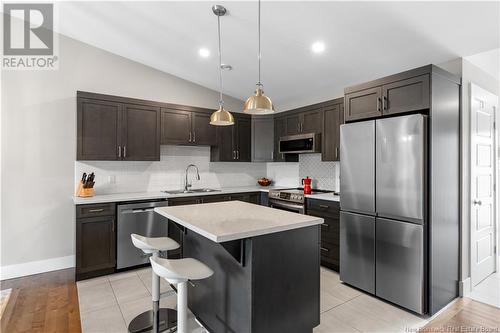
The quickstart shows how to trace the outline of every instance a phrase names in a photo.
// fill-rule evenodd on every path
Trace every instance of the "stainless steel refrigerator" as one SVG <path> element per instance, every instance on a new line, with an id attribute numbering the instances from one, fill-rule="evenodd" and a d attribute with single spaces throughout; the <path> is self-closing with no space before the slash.
<path id="1" fill-rule="evenodd" d="M 340 280 L 418 313 L 424 313 L 426 309 L 426 240 L 427 152 L 426 116 L 419 114 L 345 124 L 341 126 L 340 154 L 341 168 L 340 205 L 341 209 L 340 226 Z"/>

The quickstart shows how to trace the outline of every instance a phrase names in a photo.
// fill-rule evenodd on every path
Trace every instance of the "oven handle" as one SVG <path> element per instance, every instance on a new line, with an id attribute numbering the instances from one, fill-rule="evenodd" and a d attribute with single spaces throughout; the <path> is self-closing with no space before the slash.
<path id="1" fill-rule="evenodd" d="M 303 213 L 304 207 L 301 205 L 297 205 L 284 203 L 282 202 L 278 202 L 274 200 L 269 200 L 269 203 L 271 207 L 273 206 L 286 208 L 298 210 L 299 212 Z"/>

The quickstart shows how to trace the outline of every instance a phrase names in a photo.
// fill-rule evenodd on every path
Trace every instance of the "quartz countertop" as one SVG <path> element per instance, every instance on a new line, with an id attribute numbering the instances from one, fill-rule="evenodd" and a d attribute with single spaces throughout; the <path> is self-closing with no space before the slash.
<path id="1" fill-rule="evenodd" d="M 331 192 L 329 193 L 320 193 L 318 194 L 306 195 L 307 200 L 312 199 L 317 199 L 324 200 L 340 202 L 340 196 Z"/>
<path id="2" fill-rule="evenodd" d="M 269 192 L 270 189 L 278 189 L 289 188 L 285 187 L 272 186 L 264 187 L 256 185 L 257 186 L 230 187 L 218 189 L 220 191 L 208 192 L 183 193 L 170 194 L 158 191 L 154 192 L 139 192 L 127 193 L 105 194 L 98 194 L 92 197 L 85 198 L 77 197 L 73 197 L 74 204 L 79 205 L 85 204 L 106 203 L 114 202 L 135 201 L 144 200 L 165 199 L 183 197 L 185 197 L 215 195 L 219 195 L 235 193 L 256 192 Z"/>
<path id="3" fill-rule="evenodd" d="M 240 201 L 228 201 L 226 202 L 221 202 L 191 205 L 160 207 L 155 208 L 155 212 L 162 215 L 192 231 L 197 233 L 213 241 L 218 243 L 263 235 L 322 224 L 324 220 L 321 218 L 280 210 Z"/>

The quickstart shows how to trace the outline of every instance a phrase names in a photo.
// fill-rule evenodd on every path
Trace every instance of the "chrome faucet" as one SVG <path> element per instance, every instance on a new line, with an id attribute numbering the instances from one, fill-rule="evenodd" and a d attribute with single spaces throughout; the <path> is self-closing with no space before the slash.
<path id="1" fill-rule="evenodd" d="M 199 171 L 197 166 L 193 164 L 189 164 L 186 169 L 185 172 L 185 182 L 184 191 L 188 191 L 192 184 L 188 183 L 188 172 L 191 167 L 193 167 L 197 170 L 196 171 L 197 180 L 201 180 L 200 179 Z"/>

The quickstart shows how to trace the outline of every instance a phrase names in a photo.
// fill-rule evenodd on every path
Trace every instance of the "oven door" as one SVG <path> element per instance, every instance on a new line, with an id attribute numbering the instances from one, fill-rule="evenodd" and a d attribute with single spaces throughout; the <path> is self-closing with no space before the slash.
<path id="1" fill-rule="evenodd" d="M 269 199 L 269 207 L 287 211 L 301 214 L 305 214 L 305 212 L 304 205 L 299 204 L 295 203 L 286 202 L 281 200 L 271 199 Z"/>

